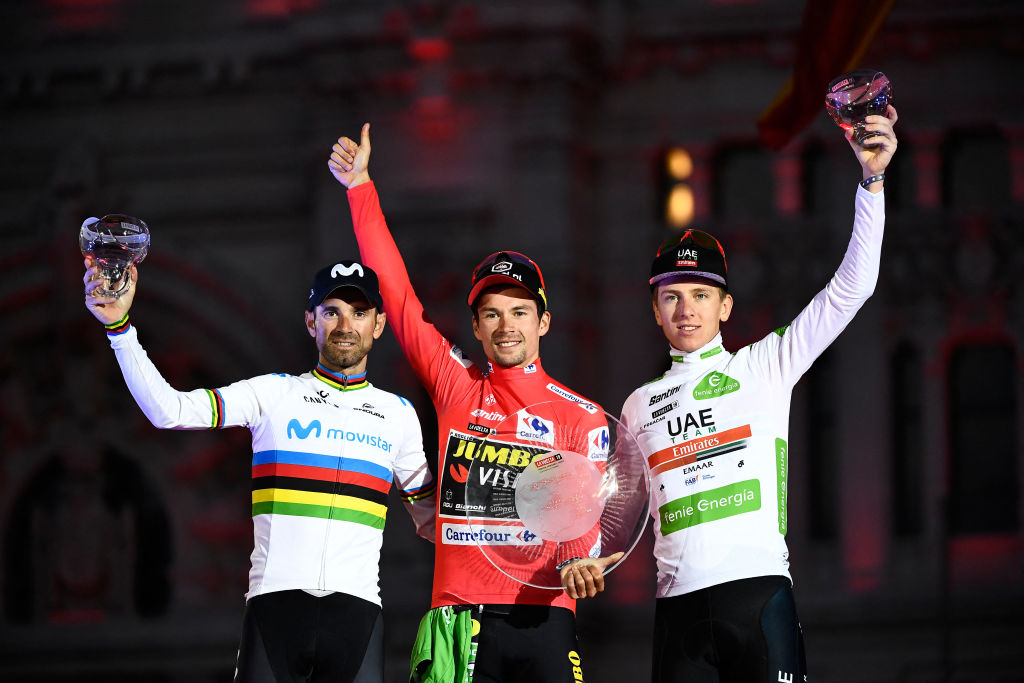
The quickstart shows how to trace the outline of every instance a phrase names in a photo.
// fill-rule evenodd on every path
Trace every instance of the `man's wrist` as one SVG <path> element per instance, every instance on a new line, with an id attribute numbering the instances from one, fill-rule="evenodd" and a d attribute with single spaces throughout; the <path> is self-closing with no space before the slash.
<path id="1" fill-rule="evenodd" d="M 870 186 L 877 182 L 881 182 L 884 181 L 885 175 L 884 173 L 878 173 L 870 176 L 864 179 L 860 182 L 860 186 L 865 189 L 870 189 L 869 185 Z"/>
<path id="2" fill-rule="evenodd" d="M 369 174 L 364 172 L 357 176 L 353 181 L 353 182 L 346 188 L 350 190 L 360 185 L 370 182 L 371 178 L 370 178 Z"/>

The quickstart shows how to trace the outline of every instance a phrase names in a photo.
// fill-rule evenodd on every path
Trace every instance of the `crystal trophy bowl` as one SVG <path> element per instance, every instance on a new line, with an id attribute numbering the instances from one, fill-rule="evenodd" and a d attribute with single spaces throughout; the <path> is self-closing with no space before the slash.
<path id="1" fill-rule="evenodd" d="M 878 115 L 885 116 L 892 97 L 892 88 L 888 78 L 880 71 L 865 69 L 846 73 L 832 80 L 829 84 L 825 99 L 826 109 L 833 120 L 842 128 L 853 133 L 853 139 L 862 147 L 870 145 L 864 142 L 874 135 L 864 130 L 865 120 L 868 115 Z"/>
<path id="2" fill-rule="evenodd" d="M 127 291 L 130 283 L 131 265 L 140 263 L 147 255 L 150 242 L 150 235 L 148 227 L 141 219 L 121 214 L 109 214 L 99 218 L 91 217 L 86 219 L 81 226 L 79 237 L 81 251 L 84 256 L 93 258 L 100 268 L 104 283 L 95 293 L 100 296 L 119 297 Z"/>

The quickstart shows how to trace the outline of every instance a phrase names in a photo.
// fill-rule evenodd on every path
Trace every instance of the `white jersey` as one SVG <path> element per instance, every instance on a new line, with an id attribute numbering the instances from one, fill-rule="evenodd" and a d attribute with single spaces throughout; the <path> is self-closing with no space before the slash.
<path id="1" fill-rule="evenodd" d="M 787 529 L 788 423 L 792 387 L 819 355 L 839 335 L 873 291 L 877 280 L 884 222 L 884 197 L 858 188 L 852 237 L 841 265 L 829 283 L 791 323 L 731 355 L 723 349 L 721 335 L 693 353 L 671 349 L 672 365 L 666 374 L 634 391 L 623 405 L 622 422 L 635 435 L 651 467 L 651 502 L 658 573 L 657 597 L 672 597 L 734 580 L 770 575 L 790 576 L 785 534 Z"/>
<path id="2" fill-rule="evenodd" d="M 425 459 L 419 422 L 412 404 L 400 397 L 373 387 L 362 376 L 348 379 L 321 366 L 300 376 L 273 374 L 246 379 L 219 389 L 178 392 L 167 383 L 149 359 L 129 322 L 108 326 L 108 335 L 130 392 L 151 422 L 158 428 L 197 430 L 246 425 L 252 432 L 252 511 L 254 539 L 247 597 L 279 590 L 340 591 L 380 605 L 378 573 L 388 491 L 394 478 L 421 535 L 433 540 L 434 484 Z"/>

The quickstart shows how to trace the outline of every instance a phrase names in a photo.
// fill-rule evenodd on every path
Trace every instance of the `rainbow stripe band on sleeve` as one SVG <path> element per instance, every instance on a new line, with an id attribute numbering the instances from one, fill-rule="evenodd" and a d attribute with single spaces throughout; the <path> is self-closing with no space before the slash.
<path id="1" fill-rule="evenodd" d="M 123 318 L 116 322 L 103 325 L 106 332 L 109 337 L 119 336 L 124 334 L 132 327 L 129 319 L 129 315 L 127 312 Z"/>
<path id="2" fill-rule="evenodd" d="M 211 404 L 211 422 L 210 429 L 218 429 L 224 427 L 224 400 L 219 390 L 213 389 L 205 389 Z"/>
<path id="3" fill-rule="evenodd" d="M 416 489 L 406 490 L 400 491 L 400 496 L 403 502 L 411 502 L 424 499 L 434 495 L 436 488 L 436 482 L 433 481 L 425 485 Z"/>

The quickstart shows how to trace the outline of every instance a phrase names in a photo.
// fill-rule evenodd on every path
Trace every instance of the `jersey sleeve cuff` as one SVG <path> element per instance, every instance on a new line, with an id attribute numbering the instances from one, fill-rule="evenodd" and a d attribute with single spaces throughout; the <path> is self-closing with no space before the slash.
<path id="1" fill-rule="evenodd" d="M 121 348 L 137 339 L 136 329 L 132 324 L 127 314 L 124 318 L 114 323 L 104 325 L 107 336 L 112 348 Z"/>
<path id="2" fill-rule="evenodd" d="M 109 324 L 104 324 L 104 328 L 108 337 L 116 337 L 126 334 L 132 327 L 129 315 L 126 313 L 124 317 L 117 321 Z"/>

